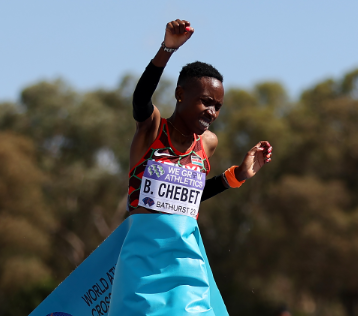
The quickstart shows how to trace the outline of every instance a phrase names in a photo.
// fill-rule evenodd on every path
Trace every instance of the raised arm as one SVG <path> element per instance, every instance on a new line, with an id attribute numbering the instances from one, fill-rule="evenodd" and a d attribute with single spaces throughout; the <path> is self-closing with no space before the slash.
<path id="1" fill-rule="evenodd" d="M 194 30 L 188 21 L 178 19 L 167 24 L 163 43 L 155 56 L 146 68 L 137 85 L 133 95 L 133 116 L 136 121 L 136 131 L 132 143 L 130 157 L 130 167 L 132 167 L 144 154 L 156 137 L 160 123 L 160 112 L 153 104 L 151 99 L 153 94 L 156 89 L 165 66 L 174 52 L 186 42 L 193 34 Z"/>
<path id="2" fill-rule="evenodd" d="M 133 95 L 133 117 L 137 122 L 142 123 L 151 116 L 154 110 L 154 107 L 151 99 L 153 94 L 156 89 L 164 69 L 172 54 L 190 38 L 194 31 L 194 29 L 190 27 L 190 22 L 183 20 L 177 20 L 168 23 L 166 27 L 165 38 L 160 48 L 152 61 L 148 64 L 137 85 Z"/>

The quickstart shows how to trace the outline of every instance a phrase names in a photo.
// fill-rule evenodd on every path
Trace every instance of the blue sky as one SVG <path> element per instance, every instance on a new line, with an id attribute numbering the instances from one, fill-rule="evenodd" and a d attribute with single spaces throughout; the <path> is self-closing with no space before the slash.
<path id="1" fill-rule="evenodd" d="M 61 77 L 80 92 L 96 88 L 115 88 L 123 75 L 130 72 L 138 76 L 154 55 L 163 39 L 165 25 L 168 21 L 178 18 L 189 20 L 195 29 L 194 35 L 172 58 L 165 72 L 166 77 L 175 79 L 183 64 L 197 60 L 211 63 L 223 73 L 226 87 L 237 86 L 250 89 L 255 83 L 274 79 L 284 85 L 294 99 L 302 90 L 327 77 L 339 78 L 346 72 L 358 67 L 358 25 L 357 21 L 358 1 L 300 0 L 293 1 L 285 0 L 218 1 L 206 0 L 178 1 L 140 0 L 136 1 L 92 0 L 0 0 L 0 101 L 17 99 L 22 88 L 40 80 L 50 80 Z"/>

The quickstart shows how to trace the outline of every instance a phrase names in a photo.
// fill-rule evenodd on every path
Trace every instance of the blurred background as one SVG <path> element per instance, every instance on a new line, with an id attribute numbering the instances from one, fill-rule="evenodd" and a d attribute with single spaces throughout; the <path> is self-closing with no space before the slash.
<path id="1" fill-rule="evenodd" d="M 201 205 L 199 222 L 212 268 L 230 315 L 358 316 L 358 179 L 358 54 L 356 13 L 358 9 L 357 1 L 303 1 L 292 3 L 283 0 L 222 2 L 197 0 L 185 3 L 157 1 L 136 1 L 124 3 L 112 1 L 69 1 L 19 0 L 0 4 L 0 315 L 27 315 L 125 219 L 129 149 L 135 126 L 131 113 L 131 96 L 139 76 L 161 44 L 166 22 L 178 18 L 189 19 L 196 33 L 172 58 L 154 98 L 164 117 L 173 112 L 175 80 L 183 64 L 197 60 L 211 63 L 223 73 L 226 92 L 224 106 L 219 118 L 211 128 L 219 137 L 219 146 L 211 161 L 213 177 L 234 164 L 239 164 L 248 150 L 260 140 L 268 139 L 274 148 L 273 161 L 238 190 L 229 190 Z"/>

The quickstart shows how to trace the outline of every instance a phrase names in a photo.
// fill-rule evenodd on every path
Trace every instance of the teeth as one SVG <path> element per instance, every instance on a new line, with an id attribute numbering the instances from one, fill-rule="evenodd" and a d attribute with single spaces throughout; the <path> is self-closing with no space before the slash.
<path id="1" fill-rule="evenodd" d="M 199 120 L 199 121 L 203 126 L 208 127 L 209 127 L 210 124 L 207 122 L 203 120 Z"/>

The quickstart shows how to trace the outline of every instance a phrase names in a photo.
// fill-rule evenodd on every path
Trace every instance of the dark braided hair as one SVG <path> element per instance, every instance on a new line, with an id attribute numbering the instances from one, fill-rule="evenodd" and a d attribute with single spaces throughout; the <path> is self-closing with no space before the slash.
<path id="1" fill-rule="evenodd" d="M 218 70 L 211 65 L 203 62 L 195 61 L 197 62 L 190 63 L 184 66 L 180 72 L 178 80 L 177 85 L 183 85 L 188 79 L 195 78 L 210 77 L 218 79 L 221 82 L 223 82 L 223 77 Z"/>

